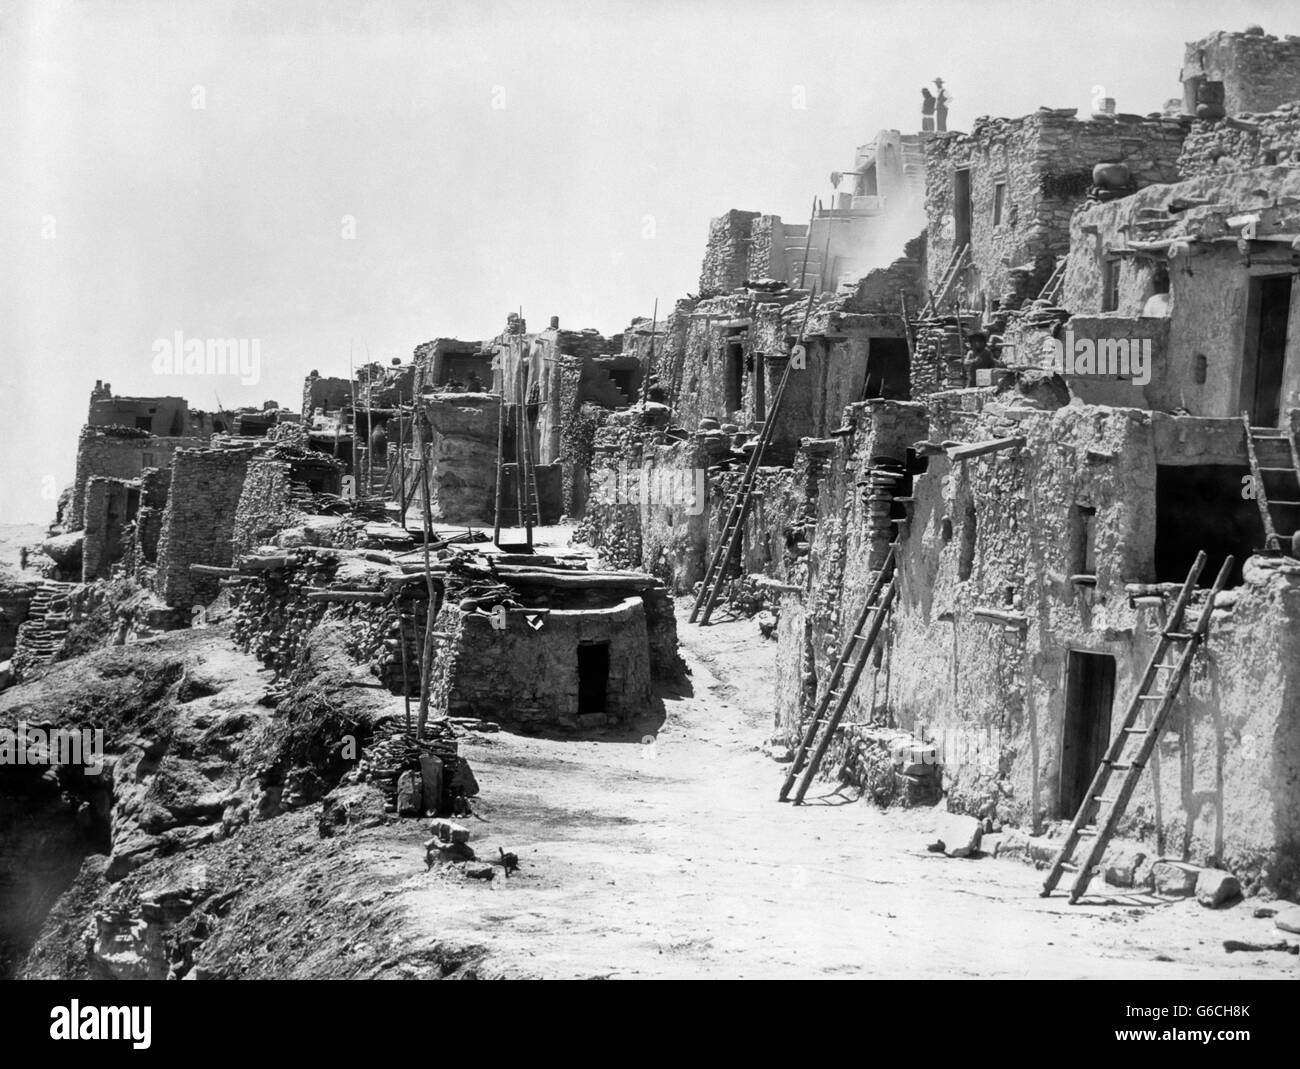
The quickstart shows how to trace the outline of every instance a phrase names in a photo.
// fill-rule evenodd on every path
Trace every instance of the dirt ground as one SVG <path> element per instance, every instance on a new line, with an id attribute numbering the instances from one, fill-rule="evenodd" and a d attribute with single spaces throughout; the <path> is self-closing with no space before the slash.
<path id="1" fill-rule="evenodd" d="M 758 749 L 770 729 L 775 642 L 762 642 L 752 621 L 719 621 L 704 629 L 684 623 L 690 604 L 679 615 L 684 655 L 692 671 L 691 694 L 665 694 L 663 722 L 646 721 L 629 734 L 582 741 L 474 733 L 462 745 L 484 789 L 469 823 L 480 858 L 496 857 L 498 846 L 518 853 L 522 867 L 516 877 L 483 884 L 422 871 L 400 878 L 417 852 L 412 821 L 388 827 L 411 848 L 368 859 L 389 879 L 390 904 L 403 910 L 403 938 L 429 944 L 485 947 L 492 974 L 630 978 L 710 977 L 1297 978 L 1300 958 L 1282 953 L 1225 953 L 1223 939 L 1278 942 L 1271 921 L 1253 918 L 1254 900 L 1215 913 L 1191 901 L 1068 905 L 1064 897 L 1039 898 L 1042 874 L 1020 860 L 948 859 L 925 851 L 930 811 L 882 810 L 821 783 L 798 809 L 775 801 L 783 771 Z"/>

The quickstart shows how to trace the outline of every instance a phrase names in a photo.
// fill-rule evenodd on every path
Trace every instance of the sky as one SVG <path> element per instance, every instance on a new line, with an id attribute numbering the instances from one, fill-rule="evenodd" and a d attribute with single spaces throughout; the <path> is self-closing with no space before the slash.
<path id="1" fill-rule="evenodd" d="M 73 471 L 76 443 L 94 380 L 110 382 L 116 395 L 180 395 L 200 410 L 276 401 L 297 409 L 305 374 L 347 375 L 350 360 L 408 358 L 417 344 L 439 336 L 491 339 L 519 307 L 534 331 L 557 315 L 562 326 L 613 332 L 695 290 L 710 218 L 736 207 L 805 222 L 813 195 L 829 196 L 831 171 L 850 168 L 854 149 L 881 129 L 918 130 L 920 87 L 942 76 L 952 96 L 949 129 L 968 129 L 977 115 L 1021 115 L 1043 105 L 1091 111 L 1094 97 L 1115 96 L 1119 111 L 1149 113 L 1177 95 L 1184 42 L 1256 22 L 1272 33 L 1300 32 L 1293 3 L 1113 2 L 1074 3 L 718 0 L 369 2 L 190 0 L 2 0 L 0 21 L 0 522 L 47 522 Z M 255 384 L 235 376 L 159 374 L 156 341 L 184 337 L 255 339 L 262 355 Z"/>

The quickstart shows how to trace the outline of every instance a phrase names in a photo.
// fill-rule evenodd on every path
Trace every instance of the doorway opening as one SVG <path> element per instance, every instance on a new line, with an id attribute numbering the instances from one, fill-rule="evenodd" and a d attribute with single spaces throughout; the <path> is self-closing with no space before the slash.
<path id="1" fill-rule="evenodd" d="M 1229 553 L 1235 557 L 1235 566 L 1227 582 L 1230 587 L 1241 584 L 1245 558 L 1264 546 L 1265 538 L 1256 501 L 1243 498 L 1242 492 L 1251 470 L 1241 465 L 1158 465 L 1156 471 L 1156 523 L 1154 558 L 1156 582 L 1183 582 L 1199 551 L 1204 550 L 1208 557 L 1198 585 L 1210 586 Z M 1275 489 L 1270 481 L 1266 487 L 1271 494 Z M 1279 523 L 1284 514 L 1277 512 Z M 1284 524 L 1281 529 L 1292 529 Z"/>
<path id="2" fill-rule="evenodd" d="M 1059 816 L 1064 818 L 1075 815 L 1081 805 L 1109 744 L 1115 681 L 1115 660 L 1113 656 L 1071 650 L 1067 656 L 1066 703 L 1062 740 L 1059 804 Z"/>
<path id="3" fill-rule="evenodd" d="M 1292 290 L 1292 276 L 1288 274 L 1251 278 L 1248 297 L 1245 342 L 1241 388 L 1241 406 L 1250 413 L 1252 425 L 1259 427 L 1274 427 L 1278 425 Z"/>
<path id="4" fill-rule="evenodd" d="M 578 696 L 578 715 L 605 712 L 608 684 L 610 658 L 609 653 L 609 642 L 581 643 L 577 648 L 579 685 Z"/>
<path id="5" fill-rule="evenodd" d="M 907 339 L 903 338 L 872 338 L 869 342 L 866 371 L 862 399 L 881 398 L 895 400 L 910 400 L 910 356 Z"/>
<path id="6" fill-rule="evenodd" d="M 742 408 L 743 400 L 744 378 L 745 374 L 742 342 L 736 341 L 728 341 L 726 348 L 725 377 L 725 408 L 728 413 L 737 411 Z"/>

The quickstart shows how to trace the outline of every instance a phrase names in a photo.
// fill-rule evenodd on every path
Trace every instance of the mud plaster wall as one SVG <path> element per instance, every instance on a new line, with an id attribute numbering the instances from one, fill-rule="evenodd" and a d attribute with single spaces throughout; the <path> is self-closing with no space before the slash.
<path id="1" fill-rule="evenodd" d="M 1180 77 L 1184 82 L 1198 76 L 1223 83 L 1225 112 L 1229 115 L 1269 111 L 1286 102 L 1296 100 L 1300 83 L 1300 37 L 1288 36 L 1280 39 L 1274 36 L 1221 31 L 1187 45 Z"/>
<path id="2" fill-rule="evenodd" d="M 171 488 L 159 540 L 156 591 L 171 606 L 188 606 L 196 600 L 216 594 L 216 581 L 210 577 L 192 576 L 188 567 L 194 563 L 222 566 L 231 564 L 236 514 L 250 457 L 246 451 L 181 449 L 173 457 Z"/>
<path id="3" fill-rule="evenodd" d="M 846 416 L 854 433 L 836 438 L 832 453 L 826 457 L 816 484 L 815 517 L 810 551 L 799 574 L 806 574 L 806 595 L 786 594 L 781 596 L 778 633 L 776 728 L 793 739 L 803 709 L 811 710 L 826 682 L 846 636 L 860 609 L 875 571 L 888 551 L 889 535 L 870 521 L 863 485 L 880 456 L 905 461 L 909 447 L 926 436 L 927 420 L 925 407 L 918 403 L 877 400 L 853 405 Z M 864 722 L 872 717 L 874 674 L 864 676 L 850 703 L 847 722 Z M 824 443 L 809 443 L 821 453 Z"/>
<path id="4" fill-rule="evenodd" d="M 166 467 L 170 465 L 172 456 L 178 449 L 203 448 L 207 442 L 198 438 L 119 437 L 86 426 L 82 431 L 78 445 L 72 500 L 68 519 L 71 530 L 80 530 L 84 520 L 86 483 L 92 475 L 124 479 L 136 479 L 146 467 Z"/>
<path id="5" fill-rule="evenodd" d="M 1125 122 L 1080 122 L 1064 115 L 1040 112 L 1018 119 L 979 119 L 972 134 L 937 135 L 926 140 L 926 210 L 928 221 L 928 286 L 936 290 L 955 249 L 954 171 L 969 167 L 971 174 L 971 256 L 975 270 L 967 292 L 973 297 L 981 293 L 996 299 L 1009 289 L 1009 268 L 1032 262 L 1036 265 L 1030 289 L 1039 291 L 1053 269 L 1055 259 L 1070 251 L 1070 217 L 1090 186 L 1092 166 L 1103 161 L 1126 162 L 1139 187 L 1178 179 L 1177 160 L 1187 129 L 1177 120 Z M 995 185 L 1006 182 L 1002 224 L 993 225 Z M 1050 190 L 1044 188 L 1044 177 L 1055 180 Z"/>
<path id="6" fill-rule="evenodd" d="M 1074 648 L 1116 657 L 1114 732 L 1156 641 L 1150 610 L 1130 608 L 1122 584 L 1152 579 L 1157 451 L 1161 435 L 1154 420 L 1140 412 L 1071 407 L 1016 417 L 997 405 L 981 413 L 952 407 L 936 412 L 930 437 L 974 441 L 1022 432 L 1030 446 L 953 464 L 939 456 L 915 482 L 915 502 L 901 561 L 900 598 L 894 615 L 884 692 L 880 673 L 863 675 L 854 704 L 860 716 L 873 698 L 892 723 L 937 742 L 951 807 L 976 814 L 994 811 L 1003 819 L 1037 830 L 1061 816 L 1059 794 L 1067 651 Z M 1300 577 L 1273 571 L 1263 578 L 1248 569 L 1247 582 L 1228 597 L 1148 777 L 1144 777 L 1121 825 L 1121 835 L 1146 841 L 1153 850 L 1197 860 L 1217 857 L 1235 871 L 1279 887 L 1294 886 L 1300 835 L 1300 748 L 1294 668 L 1300 633 Z M 829 543 L 834 482 L 824 488 L 807 621 L 796 611 L 782 611 L 778 673 L 780 713 L 787 730 L 808 681 L 805 658 L 815 655 L 820 679 L 840 645 L 828 641 L 836 608 L 851 613 L 866 586 L 863 546 L 847 537 L 840 562 Z M 1067 580 L 1075 566 L 1071 511 L 1076 503 L 1096 508 L 1096 587 L 1076 587 Z M 973 617 L 976 606 L 1009 610 L 1008 592 L 1022 603 L 1029 625 L 1024 632 Z M 960 579 L 963 534 L 971 505 L 976 515 L 970 579 Z"/>
<path id="7" fill-rule="evenodd" d="M 493 523 L 495 507 L 497 448 L 499 401 L 489 394 L 451 394 L 424 400 L 424 408 L 431 430 L 429 441 L 430 506 L 434 520 L 452 523 Z M 415 484 L 420 486 L 418 469 Z"/>
<path id="8" fill-rule="evenodd" d="M 494 631 L 487 613 L 463 614 L 456 635 L 456 656 L 443 659 L 438 670 L 445 673 L 445 709 L 448 715 L 477 717 L 522 726 L 578 728 L 578 645 L 585 642 L 609 642 L 609 672 L 605 714 L 611 720 L 626 720 L 648 711 L 650 699 L 650 665 L 645 611 L 640 597 L 627 597 L 609 609 L 551 610 L 539 631 L 529 626 L 521 612 L 510 613 L 506 630 Z"/>
<path id="9" fill-rule="evenodd" d="M 1169 334 L 1163 373 L 1154 377 L 1145 392 L 1151 407 L 1169 410 L 1184 405 L 1193 415 L 1225 417 L 1240 415 L 1242 358 L 1245 348 L 1249 291 L 1252 277 L 1294 273 L 1276 254 L 1259 253 L 1250 267 L 1232 242 L 1211 245 L 1194 241 L 1189 252 L 1171 261 L 1129 256 L 1120 261 L 1118 316 L 1138 317 L 1152 289 L 1154 264 L 1163 261 L 1169 272 Z M 1076 312 L 1100 316 L 1102 285 L 1102 261 L 1107 251 L 1128 246 L 1134 222 L 1178 200 L 1212 201 L 1229 206 L 1257 204 L 1250 191 L 1262 186 L 1281 199 L 1300 194 L 1300 174 L 1293 168 L 1276 167 L 1239 174 L 1205 177 L 1161 188 L 1150 188 L 1117 202 L 1080 211 L 1072 224 L 1072 249 L 1065 275 L 1063 303 Z M 1293 286 L 1281 407 L 1300 406 L 1300 286 Z M 1193 233 L 1227 234 L 1222 220 L 1235 209 L 1227 207 L 1206 218 L 1182 221 L 1154 236 L 1169 238 L 1181 236 L 1190 228 Z M 1199 357 L 1204 357 L 1205 382 L 1197 383 Z"/>

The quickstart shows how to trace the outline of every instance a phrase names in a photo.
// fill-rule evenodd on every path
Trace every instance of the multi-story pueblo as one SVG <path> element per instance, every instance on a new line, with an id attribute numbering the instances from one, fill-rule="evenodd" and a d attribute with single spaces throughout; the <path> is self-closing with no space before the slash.
<path id="1" fill-rule="evenodd" d="M 475 339 L 411 337 L 411 355 L 302 368 L 302 395 L 229 411 L 173 394 L 198 374 L 255 384 L 267 354 L 253 340 L 166 337 L 154 349 L 159 396 L 127 396 L 91 378 L 73 475 L 44 539 L 25 545 L 0 585 L 0 969 L 5 976 L 79 978 L 803 975 L 1293 977 L 1300 938 L 1300 199 L 1300 39 L 1251 28 L 1151 43 L 1171 67 L 1167 99 L 977 117 L 979 85 L 961 88 L 963 131 L 943 80 L 841 159 L 807 220 L 712 204 L 697 292 L 659 303 L 614 336 L 513 307 Z M 93 761 L 54 741 L 94 734 Z"/>

